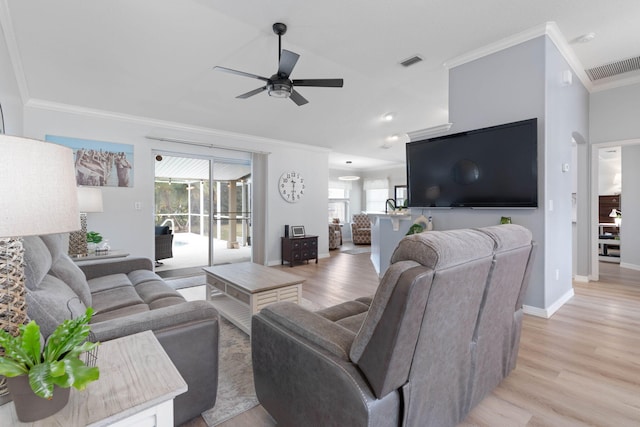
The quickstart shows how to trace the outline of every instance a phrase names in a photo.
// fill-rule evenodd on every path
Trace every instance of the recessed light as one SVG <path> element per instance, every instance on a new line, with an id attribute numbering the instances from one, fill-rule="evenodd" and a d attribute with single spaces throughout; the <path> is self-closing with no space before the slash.
<path id="1" fill-rule="evenodd" d="M 389 113 L 385 113 L 382 117 L 383 120 L 389 122 L 395 119 L 396 113 L 394 112 L 387 112 Z"/>
<path id="2" fill-rule="evenodd" d="M 387 141 L 392 142 L 397 142 L 399 139 L 400 138 L 398 134 L 393 134 L 387 138 Z"/>
<path id="3" fill-rule="evenodd" d="M 592 41 L 595 37 L 596 36 L 594 32 L 590 32 L 590 33 L 585 34 L 578 37 L 575 40 L 576 43 L 587 43 Z"/>
<path id="4" fill-rule="evenodd" d="M 353 181 L 358 180 L 361 178 L 358 176 L 350 176 L 346 175 L 348 176 L 342 176 L 338 177 L 339 180 L 346 181 Z"/>

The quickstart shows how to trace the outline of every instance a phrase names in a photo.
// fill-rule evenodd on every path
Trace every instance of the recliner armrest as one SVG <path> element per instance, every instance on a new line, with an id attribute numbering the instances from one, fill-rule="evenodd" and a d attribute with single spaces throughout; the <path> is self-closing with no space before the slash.
<path id="1" fill-rule="evenodd" d="M 349 361 L 349 353 L 355 334 L 349 330 L 323 317 L 296 304 L 289 302 L 279 302 L 271 304 L 261 310 L 256 316 L 264 316 L 274 322 L 292 332 L 310 341 L 335 355 Z"/>
<path id="2" fill-rule="evenodd" d="M 206 321 L 212 319 L 218 319 L 218 313 L 211 303 L 206 301 L 190 301 L 144 312 L 129 315 L 96 323 L 91 323 L 91 329 L 98 341 L 105 341 L 129 335 L 148 330 L 156 332 L 160 330 L 184 326 L 201 321 Z"/>
<path id="3" fill-rule="evenodd" d="M 151 260 L 147 258 L 137 257 L 128 257 L 126 258 L 100 260 L 84 264 L 79 266 L 88 280 L 98 277 L 114 274 L 127 274 L 136 270 L 148 270 L 153 271 L 153 264 Z"/>

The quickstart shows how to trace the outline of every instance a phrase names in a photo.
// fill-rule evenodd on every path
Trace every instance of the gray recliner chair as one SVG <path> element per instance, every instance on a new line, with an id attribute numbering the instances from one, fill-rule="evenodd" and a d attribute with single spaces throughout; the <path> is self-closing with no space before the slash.
<path id="1" fill-rule="evenodd" d="M 454 426 L 515 367 L 522 318 L 521 299 L 526 285 L 532 249 L 531 232 L 517 225 L 502 225 L 483 229 L 428 232 L 405 237 L 396 248 L 389 267 L 373 298 L 361 298 L 313 313 L 293 303 L 276 303 L 266 307 L 252 319 L 252 354 L 256 393 L 261 404 L 281 426 Z"/>

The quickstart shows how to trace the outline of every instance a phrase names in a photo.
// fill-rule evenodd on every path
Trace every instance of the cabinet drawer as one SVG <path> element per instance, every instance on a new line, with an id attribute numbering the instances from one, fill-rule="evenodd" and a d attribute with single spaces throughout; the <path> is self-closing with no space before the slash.
<path id="1" fill-rule="evenodd" d="M 236 299 L 248 305 L 250 304 L 250 296 L 240 290 L 236 289 L 235 287 L 231 285 L 227 285 L 227 289 L 226 293 Z"/>
<path id="2" fill-rule="evenodd" d="M 219 290 L 224 292 L 225 290 L 225 283 L 214 278 L 208 275 L 206 275 L 206 282 Z"/>

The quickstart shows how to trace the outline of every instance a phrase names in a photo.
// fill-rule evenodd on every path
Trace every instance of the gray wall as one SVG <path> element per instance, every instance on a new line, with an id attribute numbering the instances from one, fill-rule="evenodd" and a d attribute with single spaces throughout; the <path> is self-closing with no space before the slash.
<path id="1" fill-rule="evenodd" d="M 573 190 L 571 171 L 563 172 L 562 166 L 567 163 L 571 167 L 579 167 L 572 164 L 572 138 L 583 141 L 588 139 L 589 95 L 586 89 L 574 75 L 571 86 L 562 82 L 562 74 L 564 70 L 571 70 L 569 65 L 551 40 L 545 38 L 546 56 L 545 79 L 546 83 L 545 116 L 545 199 L 547 203 L 545 214 L 545 232 L 547 244 L 545 248 L 545 307 L 549 306 L 563 297 L 572 287 L 572 244 L 567 246 L 567 242 L 572 242 L 572 207 L 571 194 Z M 588 230 L 588 196 L 582 192 L 578 200 L 579 205 L 577 223 L 577 274 L 588 274 L 589 253 L 588 246 L 588 235 L 580 232 Z M 586 163 L 588 153 L 585 144 L 579 144 L 577 156 Z M 549 204 L 549 200 L 553 200 L 553 211 Z"/>
<path id="2" fill-rule="evenodd" d="M 590 140 L 591 144 L 608 142 L 627 141 L 633 144 L 640 144 L 640 83 L 632 85 L 592 93 L 590 97 Z M 635 187 L 640 180 L 640 160 L 636 153 L 637 147 L 624 145 L 622 153 L 622 203 L 623 221 L 621 229 L 622 246 L 621 259 L 622 266 L 640 269 L 640 235 L 637 231 L 640 227 L 640 218 L 637 214 L 637 200 L 638 194 Z"/>
<path id="3" fill-rule="evenodd" d="M 636 139 L 640 138 L 640 83 L 633 85 L 592 93 L 590 97 L 590 142 L 595 143 Z"/>
<path id="4" fill-rule="evenodd" d="M 622 184 L 621 211 L 623 215 L 620 231 L 621 245 L 621 266 L 636 269 L 640 269 L 640 237 L 640 220 L 640 193 L 637 189 L 638 185 L 638 165 L 640 165 L 640 145 L 622 146 Z"/>
<path id="5" fill-rule="evenodd" d="M 2 107 L 6 134 L 11 135 L 21 136 L 23 131 L 23 106 L 15 76 L 11 63 L 3 31 L 0 30 L 0 103 Z"/>
<path id="6" fill-rule="evenodd" d="M 495 209 L 487 210 L 453 209 L 444 211 L 424 209 L 423 213 L 432 213 L 436 230 L 497 224 L 501 216 L 511 216 L 513 222 L 531 229 L 538 246 L 529 288 L 524 303 L 529 306 L 545 309 L 551 307 L 572 291 L 571 174 L 562 172 L 562 163 L 571 163 L 571 136 L 577 131 L 584 135 L 588 133 L 588 93 L 576 78 L 571 86 L 561 85 L 562 71 L 570 68 L 548 37 L 540 37 L 451 69 L 449 75 L 449 120 L 454 124 L 450 133 L 538 117 L 539 209 Z"/>

